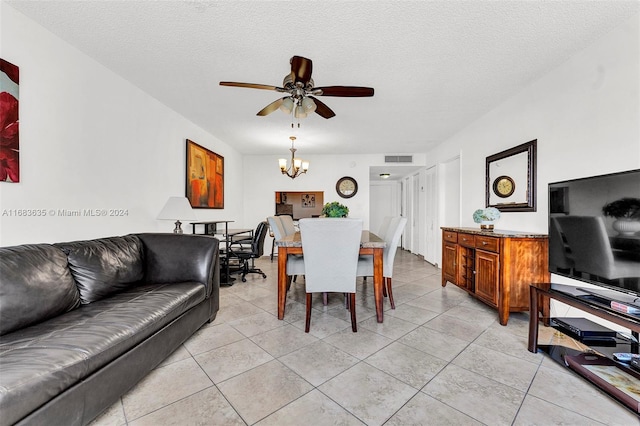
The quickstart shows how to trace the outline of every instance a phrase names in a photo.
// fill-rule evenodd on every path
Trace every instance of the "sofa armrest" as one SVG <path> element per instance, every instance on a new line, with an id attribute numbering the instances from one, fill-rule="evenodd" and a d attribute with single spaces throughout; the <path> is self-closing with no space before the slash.
<path id="1" fill-rule="evenodd" d="M 144 233 L 137 234 L 144 246 L 145 281 L 152 283 L 181 282 L 192 281 L 199 282 L 205 285 L 207 298 L 219 291 L 219 240 L 211 236 L 186 234 Z"/>

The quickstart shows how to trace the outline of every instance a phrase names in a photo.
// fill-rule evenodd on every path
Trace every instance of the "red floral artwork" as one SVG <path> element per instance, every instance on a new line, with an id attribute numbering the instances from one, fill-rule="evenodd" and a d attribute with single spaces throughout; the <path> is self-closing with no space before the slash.
<path id="1" fill-rule="evenodd" d="M 19 182 L 19 130 L 18 101 L 17 97 L 10 93 L 3 90 L 0 94 L 0 181 Z M 19 74 L 18 67 L 4 60 L 0 59 L 0 70 L 5 76 L 0 75 L 3 87 L 7 78 L 17 85 L 19 82 Z"/>

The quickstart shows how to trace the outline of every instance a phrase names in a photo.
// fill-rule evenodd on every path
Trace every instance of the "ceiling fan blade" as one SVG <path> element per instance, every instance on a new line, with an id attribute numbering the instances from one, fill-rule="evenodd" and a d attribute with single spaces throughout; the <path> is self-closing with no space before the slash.
<path id="1" fill-rule="evenodd" d="M 291 63 L 291 71 L 294 77 L 294 82 L 302 82 L 305 86 L 311 78 L 312 72 L 312 61 L 306 58 L 298 56 L 293 56 L 290 61 Z"/>
<path id="2" fill-rule="evenodd" d="M 325 104 L 316 98 L 312 96 L 309 96 L 314 102 L 316 104 L 316 108 L 315 112 L 319 115 L 326 119 L 328 119 L 335 116 L 336 114 Z"/>
<path id="3" fill-rule="evenodd" d="M 275 86 L 260 84 L 233 82 L 221 81 L 219 84 L 222 86 L 227 86 L 238 87 L 258 89 L 271 90 L 276 90 L 281 89 Z"/>
<path id="4" fill-rule="evenodd" d="M 261 116 L 265 116 L 279 109 L 280 106 L 287 97 L 284 97 L 273 102 L 268 105 L 256 114 L 256 115 Z"/>
<path id="5" fill-rule="evenodd" d="M 313 89 L 313 93 L 316 95 L 328 96 L 343 97 L 370 97 L 374 95 L 374 89 L 369 87 L 345 86 L 329 86 L 325 87 L 318 87 Z"/>

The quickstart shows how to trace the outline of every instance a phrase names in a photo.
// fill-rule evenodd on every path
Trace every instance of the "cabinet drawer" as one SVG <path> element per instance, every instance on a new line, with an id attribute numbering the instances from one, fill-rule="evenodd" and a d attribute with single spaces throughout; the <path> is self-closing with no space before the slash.
<path id="1" fill-rule="evenodd" d="M 499 252 L 499 239 L 495 237 L 489 237 L 476 235 L 475 240 L 475 247 L 485 250 L 495 252 Z"/>
<path id="2" fill-rule="evenodd" d="M 443 231 L 443 238 L 445 241 L 457 243 L 457 233 L 455 232 L 447 231 Z"/>
<path id="3" fill-rule="evenodd" d="M 458 242 L 459 244 L 467 247 L 474 248 L 475 246 L 475 240 L 473 235 L 471 234 L 459 234 L 458 237 Z"/>

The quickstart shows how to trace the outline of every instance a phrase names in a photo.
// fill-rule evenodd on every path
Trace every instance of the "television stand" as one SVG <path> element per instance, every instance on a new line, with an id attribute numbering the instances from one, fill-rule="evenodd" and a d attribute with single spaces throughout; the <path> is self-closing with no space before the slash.
<path id="1" fill-rule="evenodd" d="M 576 368 L 574 360 L 589 354 L 598 354 L 610 366 L 621 373 L 636 377 L 640 387 L 640 374 L 632 370 L 628 366 L 613 359 L 613 353 L 619 352 L 640 354 L 638 339 L 640 332 L 640 316 L 617 311 L 612 309 L 610 304 L 611 300 L 603 296 L 591 294 L 576 287 L 547 283 L 535 283 L 530 285 L 530 316 L 528 342 L 528 350 L 536 354 L 539 350 L 549 355 L 552 359 L 568 368 L 572 364 L 571 369 L 586 378 L 604 391 L 630 408 L 637 414 L 640 410 L 640 401 L 636 404 L 635 408 L 631 408 L 629 402 L 620 397 L 619 391 L 588 376 L 588 369 Z M 575 336 L 571 336 L 564 332 L 558 340 L 554 335 L 554 339 L 547 344 L 538 344 L 538 329 L 540 320 L 546 326 L 550 325 L 550 314 L 548 308 L 551 298 L 630 330 L 632 335 L 628 338 L 619 334 L 614 339 L 601 346 L 591 343 L 581 342 Z M 542 317 L 539 316 L 539 306 L 543 307 Z"/>

